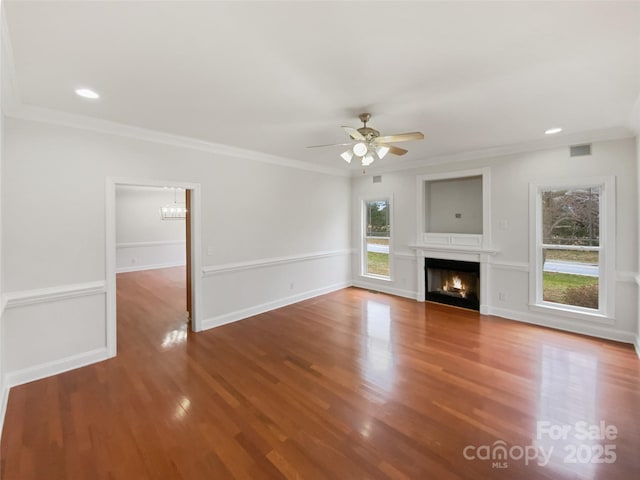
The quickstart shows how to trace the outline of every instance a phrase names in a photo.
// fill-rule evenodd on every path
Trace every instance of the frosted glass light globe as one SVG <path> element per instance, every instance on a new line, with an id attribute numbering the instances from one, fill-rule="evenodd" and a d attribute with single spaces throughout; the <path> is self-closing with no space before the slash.
<path id="1" fill-rule="evenodd" d="M 367 152 L 368 151 L 367 146 L 363 143 L 358 143 L 353 146 L 353 150 L 354 154 L 360 157 L 364 156 Z"/>

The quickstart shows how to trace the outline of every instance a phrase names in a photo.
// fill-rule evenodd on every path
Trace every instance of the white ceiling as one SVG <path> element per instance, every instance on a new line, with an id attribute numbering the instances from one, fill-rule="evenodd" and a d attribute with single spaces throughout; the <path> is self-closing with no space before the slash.
<path id="1" fill-rule="evenodd" d="M 562 126 L 564 135 L 626 127 L 640 92 L 640 2 L 319 2 L 58 2 L 4 1 L 21 103 L 254 150 L 324 166 L 347 168 L 336 148 L 308 150 L 304 146 L 348 140 L 339 125 L 360 126 L 357 114 L 366 110 L 374 115 L 369 125 L 387 134 L 419 130 L 427 135 L 424 141 L 401 144 L 411 151 L 404 157 L 387 156 L 379 167 L 488 148 L 540 141 L 546 128 Z M 101 93 L 100 101 L 84 101 L 72 92 L 83 85 Z"/>

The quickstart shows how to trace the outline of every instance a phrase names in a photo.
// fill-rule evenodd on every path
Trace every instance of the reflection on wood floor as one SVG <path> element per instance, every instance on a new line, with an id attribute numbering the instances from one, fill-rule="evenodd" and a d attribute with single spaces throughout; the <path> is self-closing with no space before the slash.
<path id="1" fill-rule="evenodd" d="M 555 331 L 452 308 L 350 288 L 197 334 L 188 331 L 185 324 L 183 268 L 119 274 L 118 278 L 118 356 L 114 359 L 14 388 L 10 395 L 1 450 L 3 480 L 106 479 L 341 479 L 380 478 L 403 479 L 640 479 L 640 363 L 631 346 Z M 604 426 L 610 438 L 582 439 L 581 431 Z"/>

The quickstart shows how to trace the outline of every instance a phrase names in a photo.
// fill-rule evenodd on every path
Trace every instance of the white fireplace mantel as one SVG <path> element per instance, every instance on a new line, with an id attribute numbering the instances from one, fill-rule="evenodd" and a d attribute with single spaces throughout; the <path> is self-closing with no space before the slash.
<path id="1" fill-rule="evenodd" d="M 425 277 L 425 258 L 433 258 L 462 261 L 477 262 L 480 264 L 480 314 L 488 314 L 488 303 L 489 269 L 488 265 L 490 256 L 496 254 L 497 250 L 489 248 L 456 246 L 452 245 L 428 244 L 416 244 L 408 246 L 416 253 L 417 295 L 417 300 L 421 302 L 425 301 L 426 292 Z"/>
<path id="2" fill-rule="evenodd" d="M 438 251 L 443 255 L 448 255 L 458 253 L 472 255 L 494 255 L 499 252 L 496 249 L 479 247 L 469 247 L 454 245 L 426 244 L 413 244 L 408 246 L 409 248 L 416 251 L 416 255 L 419 255 L 419 251 L 428 251 L 434 253 L 434 255 L 426 255 L 431 258 L 456 259 L 449 256 L 439 256 Z M 469 261 L 482 261 L 477 258 Z"/>
<path id="3" fill-rule="evenodd" d="M 487 314 L 489 310 L 488 306 L 489 294 L 489 257 L 499 252 L 492 248 L 491 231 L 491 171 L 489 166 L 481 169 L 457 171 L 425 175 L 417 175 L 416 180 L 416 210 L 417 244 L 408 246 L 416 253 L 417 295 L 417 300 L 424 302 L 426 297 L 425 286 L 425 258 L 433 258 L 473 262 L 478 262 L 480 266 L 480 313 Z M 427 227 L 426 186 L 429 182 L 464 178 L 482 176 L 482 230 L 471 233 L 438 232 L 430 231 Z"/>

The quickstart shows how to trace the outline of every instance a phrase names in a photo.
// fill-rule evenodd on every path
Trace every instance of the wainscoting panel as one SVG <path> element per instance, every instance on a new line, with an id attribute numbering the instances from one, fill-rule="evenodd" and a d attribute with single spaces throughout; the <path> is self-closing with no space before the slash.
<path id="1" fill-rule="evenodd" d="M 540 312 L 529 306 L 529 277 L 527 264 L 523 262 L 497 262 L 490 264 L 492 268 L 489 296 L 489 314 L 505 318 L 607 339 L 630 343 L 634 343 L 637 330 L 637 323 L 638 313 L 635 305 L 625 300 L 635 297 L 637 288 L 633 281 L 636 275 L 632 272 L 619 271 L 616 275 L 616 300 L 614 318 L 598 321 L 587 319 L 576 319 L 549 312 Z"/>
<path id="2" fill-rule="evenodd" d="M 105 281 L 100 281 L 19 292 L 6 293 L 7 305 L 2 318 L 3 336 L 5 340 L 4 349 L 5 383 L 10 387 L 59 373 L 107 358 L 105 328 Z"/>
<path id="3" fill-rule="evenodd" d="M 203 267 L 203 306 L 208 318 L 203 323 L 205 329 L 218 326 L 346 287 L 351 285 L 350 250 L 336 250 L 284 257 L 279 257 L 214 266 Z"/>

